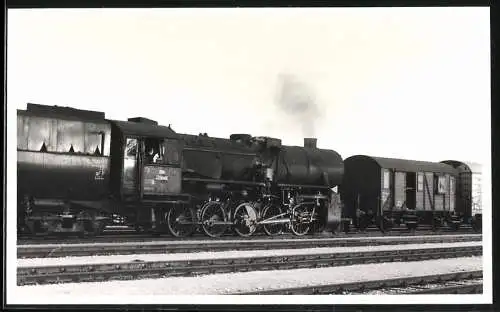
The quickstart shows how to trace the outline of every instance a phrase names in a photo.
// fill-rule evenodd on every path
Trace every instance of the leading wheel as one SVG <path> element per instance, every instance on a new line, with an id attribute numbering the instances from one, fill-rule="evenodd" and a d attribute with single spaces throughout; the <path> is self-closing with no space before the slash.
<path id="1" fill-rule="evenodd" d="M 272 221 L 273 216 L 275 218 L 281 215 L 282 212 L 280 207 L 276 205 L 269 204 L 264 207 L 262 215 L 262 220 L 267 220 Z M 269 223 L 267 224 L 263 224 L 263 228 L 265 233 L 270 236 L 278 235 L 284 232 L 284 224 L 282 223 Z"/>
<path id="2" fill-rule="evenodd" d="M 311 208 L 305 205 L 298 204 L 292 209 L 291 224 L 291 229 L 292 233 L 298 236 L 302 236 L 308 233 L 310 229 L 311 224 L 312 210 Z"/>
<path id="3" fill-rule="evenodd" d="M 221 203 L 219 202 L 209 202 L 202 207 L 202 212 L 201 217 L 202 227 L 205 234 L 211 237 L 220 237 L 226 230 L 228 225 L 226 221 L 226 214 Z"/>
<path id="4" fill-rule="evenodd" d="M 241 204 L 236 207 L 234 214 L 234 229 L 236 233 L 240 236 L 245 237 L 251 236 L 255 232 L 257 228 L 257 219 L 258 215 L 255 209 L 251 203 L 246 202 Z"/>
<path id="5" fill-rule="evenodd" d="M 184 205 L 180 205 L 170 209 L 166 215 L 168 229 L 171 234 L 176 237 L 184 237 L 192 235 L 195 230 L 196 223 L 195 222 L 195 217 L 191 208 Z"/>

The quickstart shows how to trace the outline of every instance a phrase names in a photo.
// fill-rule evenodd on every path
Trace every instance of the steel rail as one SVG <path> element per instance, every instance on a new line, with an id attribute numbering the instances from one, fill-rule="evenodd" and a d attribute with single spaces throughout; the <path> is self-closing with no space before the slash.
<path id="1" fill-rule="evenodd" d="M 259 240 L 217 241 L 179 242 L 144 242 L 121 244 L 78 244 L 27 246 L 19 245 L 17 248 L 17 258 L 38 258 L 72 256 L 110 255 L 129 254 L 134 254 L 183 253 L 209 251 L 250 250 L 283 249 L 316 248 L 325 247 L 346 247 L 392 245 L 398 245 L 411 243 L 415 244 L 438 243 L 473 242 L 482 240 L 482 236 L 437 236 L 421 237 L 413 239 L 408 237 L 389 239 L 361 238 L 340 239 L 319 239 L 273 240 Z"/>
<path id="2" fill-rule="evenodd" d="M 397 287 L 402 288 L 425 284 L 436 283 L 441 283 L 449 281 L 467 280 L 481 278 L 483 275 L 482 271 L 470 271 L 468 272 L 461 272 L 429 275 L 377 280 L 330 284 L 305 286 L 301 287 L 262 290 L 250 292 L 239 292 L 233 294 L 242 295 L 297 295 L 342 294 L 365 293 L 369 291 L 380 290 Z M 443 294 L 456 293 L 460 291 L 476 291 L 480 286 L 482 292 L 482 284 L 454 286 L 406 292 L 405 294 L 427 294 L 431 293 L 438 294 Z"/>
<path id="3" fill-rule="evenodd" d="M 243 258 L 230 258 L 166 261 L 156 261 L 146 262 L 142 261 L 122 263 L 75 265 L 42 266 L 34 267 L 17 267 L 17 285 L 96 281 L 167 277 L 174 276 L 194 276 L 208 274 L 271 270 L 285 270 L 303 268 L 315 268 L 387 262 L 400 262 L 482 255 L 482 246 L 468 246 L 465 247 L 415 249 L 380 251 L 333 253 L 298 255 L 251 257 Z"/>
<path id="4" fill-rule="evenodd" d="M 404 294 L 481 294 L 483 291 L 483 282 L 479 283 L 470 284 L 462 285 L 456 285 L 425 289 L 408 292 Z"/>
<path id="5" fill-rule="evenodd" d="M 57 237 L 56 235 L 44 235 L 26 236 L 22 235 L 18 237 L 18 245 L 33 244 L 62 243 L 81 243 L 114 242 L 145 241 L 167 240 L 176 241 L 187 241 L 195 239 L 200 240 L 213 241 L 214 239 L 206 236 L 201 233 L 195 233 L 193 236 L 180 238 L 174 237 L 167 234 L 140 233 L 130 229 L 125 230 L 105 230 L 101 236 L 81 238 L 76 235 L 72 236 Z M 448 230 L 444 230 L 433 231 L 429 228 L 419 228 L 415 231 L 411 231 L 405 228 L 395 228 L 390 231 L 382 232 L 376 228 L 368 228 L 363 232 L 357 232 L 353 231 L 346 233 L 342 232 L 336 233 L 314 233 L 299 237 L 295 236 L 290 233 L 285 233 L 275 236 L 268 236 L 264 233 L 255 233 L 250 237 L 241 237 L 228 233 L 216 239 L 219 240 L 225 240 L 243 239 L 247 240 L 258 239 L 270 239 L 274 240 L 287 239 L 309 239 L 332 238 L 355 237 L 403 236 L 415 236 L 426 235 L 430 236 L 443 235 L 475 235 L 482 234 L 469 230 L 463 229 L 456 231 Z"/>

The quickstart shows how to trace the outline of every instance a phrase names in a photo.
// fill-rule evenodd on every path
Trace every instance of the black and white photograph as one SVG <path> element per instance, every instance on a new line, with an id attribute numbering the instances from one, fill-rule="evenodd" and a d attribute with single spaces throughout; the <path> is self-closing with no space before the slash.
<path id="1" fill-rule="evenodd" d="M 6 266 L 7 304 L 390 304 L 492 304 L 492 216 L 490 8 L 486 7 L 368 7 L 298 8 L 179 8 L 7 9 L 7 30 L 7 145 Z"/>

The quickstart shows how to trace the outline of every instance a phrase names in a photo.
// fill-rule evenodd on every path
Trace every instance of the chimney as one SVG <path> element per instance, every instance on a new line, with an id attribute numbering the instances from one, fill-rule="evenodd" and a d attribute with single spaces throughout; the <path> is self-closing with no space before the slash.
<path id="1" fill-rule="evenodd" d="M 317 138 L 304 138 L 304 147 L 307 148 L 317 148 Z"/>

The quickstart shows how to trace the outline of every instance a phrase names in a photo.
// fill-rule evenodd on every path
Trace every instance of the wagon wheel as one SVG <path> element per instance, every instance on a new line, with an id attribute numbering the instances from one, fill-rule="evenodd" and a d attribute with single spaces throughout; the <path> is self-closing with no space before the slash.
<path id="1" fill-rule="evenodd" d="M 418 226 L 418 222 L 414 222 L 416 223 L 407 223 L 406 225 L 410 232 L 413 233 L 415 232 Z"/>
<path id="2" fill-rule="evenodd" d="M 481 220 L 478 220 L 478 218 L 473 218 L 471 221 L 471 225 L 473 230 L 475 231 L 473 232 L 480 232 L 482 229 L 482 225 Z"/>
<path id="3" fill-rule="evenodd" d="M 383 233 L 387 232 L 391 230 L 393 226 L 393 221 L 384 216 L 380 217 L 377 223 L 378 227 L 381 231 Z"/>
<path id="4" fill-rule="evenodd" d="M 292 208 L 291 225 L 291 229 L 292 233 L 298 236 L 302 236 L 308 233 L 310 229 L 311 222 L 309 221 L 311 217 L 312 212 L 310 207 L 305 205 L 299 204 Z"/>
<path id="5" fill-rule="evenodd" d="M 246 202 L 237 206 L 234 213 L 234 229 L 236 233 L 240 236 L 245 237 L 251 236 L 255 232 L 257 228 L 257 220 L 258 216 L 257 212 L 251 203 Z"/>
<path id="6" fill-rule="evenodd" d="M 192 235 L 195 230 L 196 225 L 195 221 L 195 217 L 191 208 L 181 205 L 170 209 L 166 215 L 168 229 L 171 234 L 176 237 L 184 237 Z"/>
<path id="7" fill-rule="evenodd" d="M 226 222 L 226 214 L 222 205 L 220 202 L 209 202 L 202 207 L 201 219 L 203 231 L 205 232 L 205 234 L 211 237 L 220 237 L 226 230 L 228 226 Z"/>
<path id="8" fill-rule="evenodd" d="M 280 207 L 276 205 L 269 204 L 264 207 L 262 215 L 262 219 L 265 220 L 272 218 L 272 217 L 280 215 L 282 211 Z M 282 234 L 284 230 L 284 224 L 278 223 L 276 224 L 263 224 L 263 228 L 265 233 L 270 236 Z"/>
<path id="9" fill-rule="evenodd" d="M 460 225 L 461 224 L 457 223 L 450 222 L 450 227 L 453 232 L 455 232 L 459 230 L 460 226 Z"/>
<path id="10" fill-rule="evenodd" d="M 431 227 L 432 227 L 432 231 L 435 232 L 439 230 L 443 225 L 443 223 L 441 219 L 437 217 L 433 217 Z"/>

